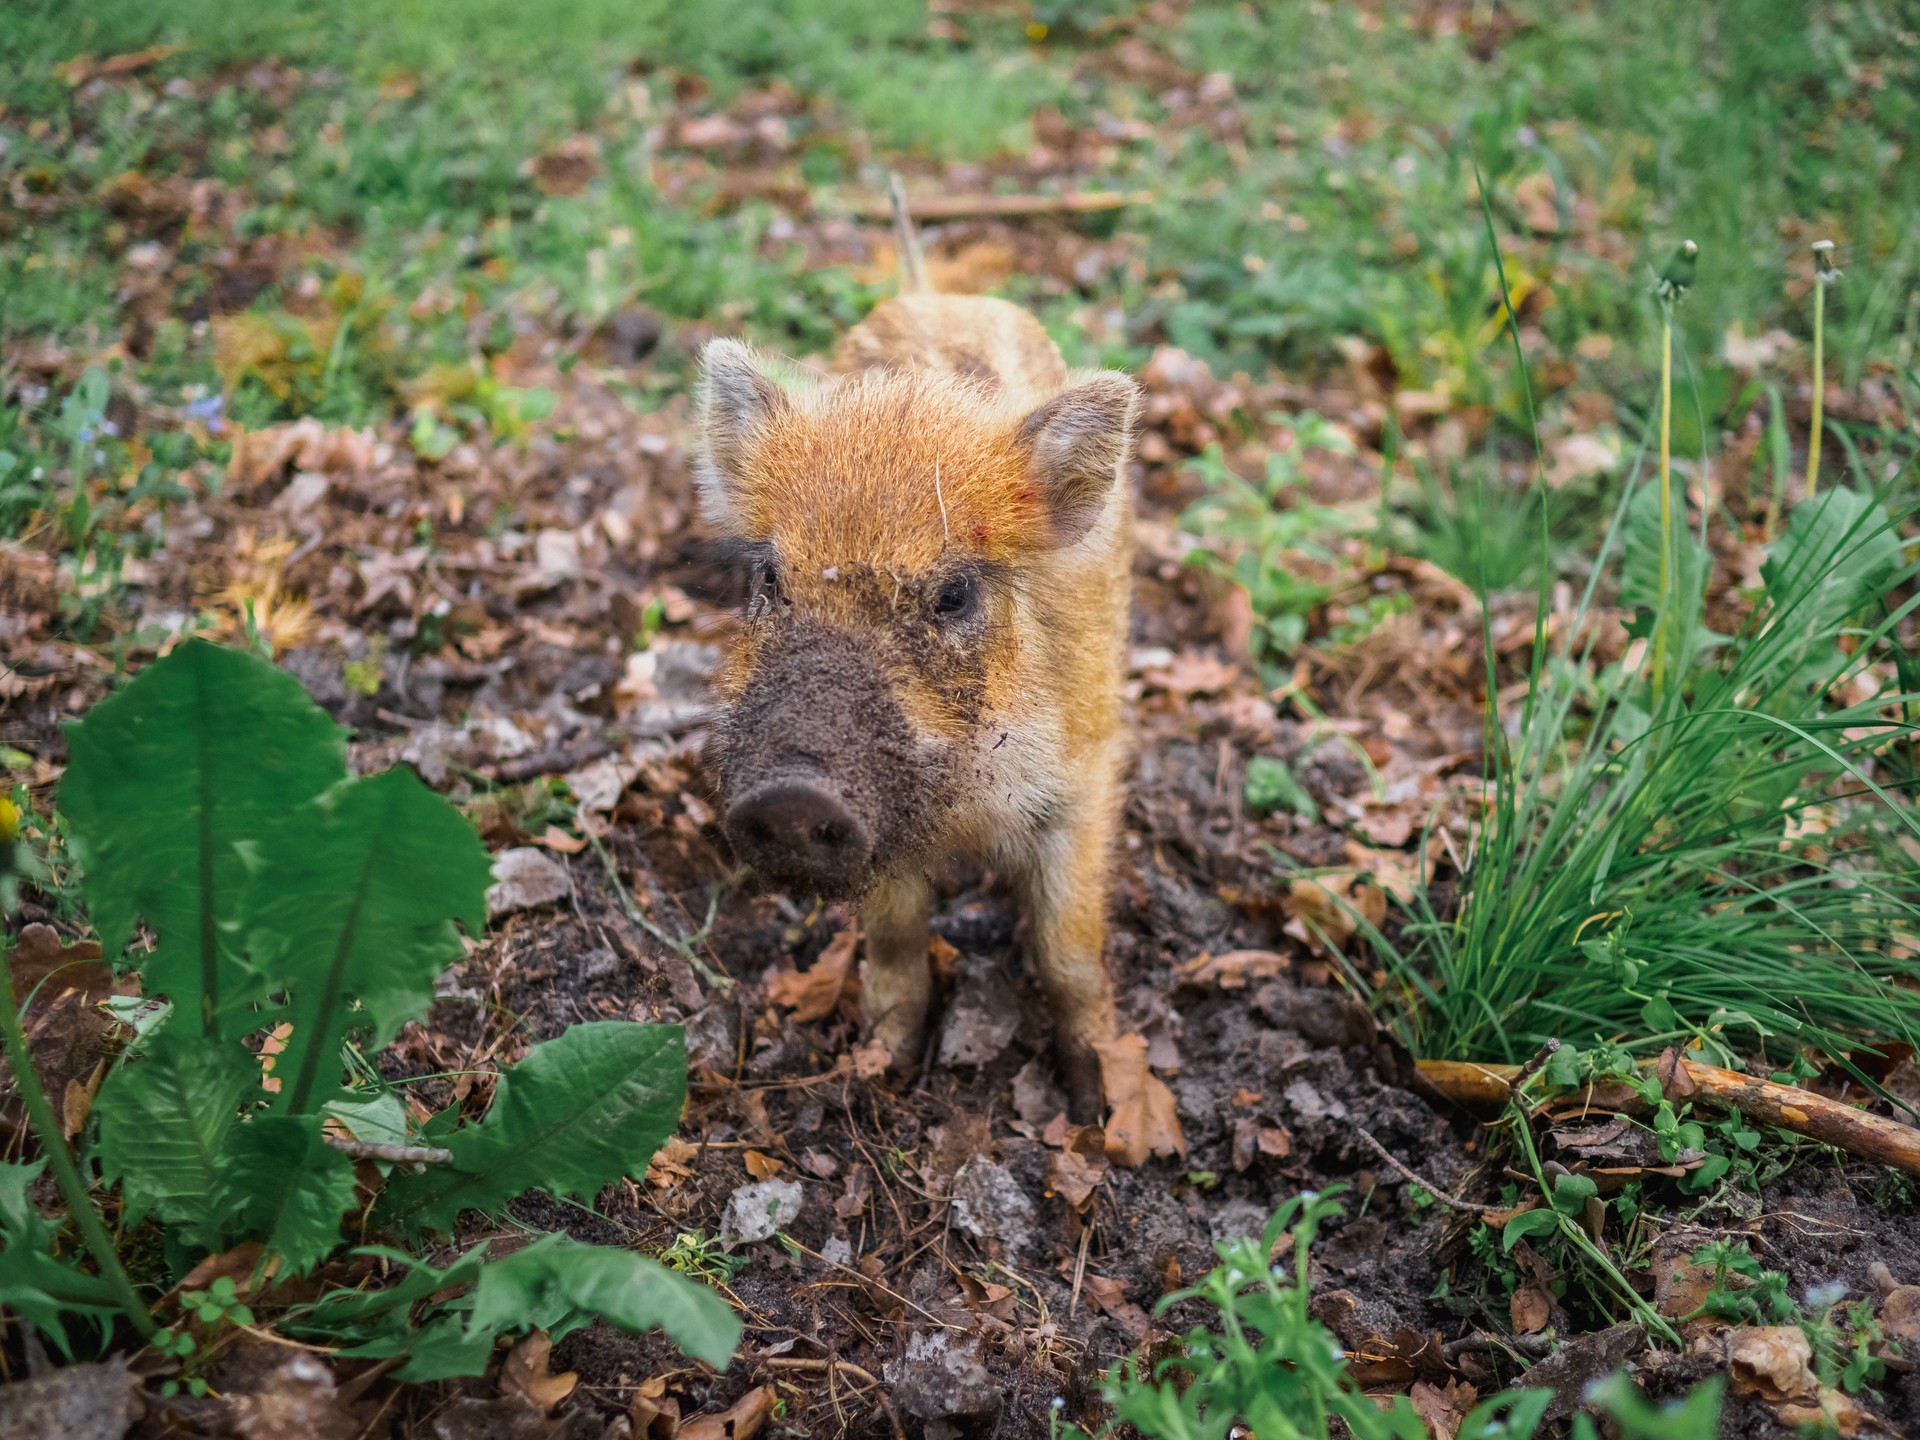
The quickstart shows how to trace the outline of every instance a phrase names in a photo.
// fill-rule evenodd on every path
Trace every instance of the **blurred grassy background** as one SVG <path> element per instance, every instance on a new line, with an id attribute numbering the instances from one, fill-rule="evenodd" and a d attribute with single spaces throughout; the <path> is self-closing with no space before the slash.
<path id="1" fill-rule="evenodd" d="M 209 174 L 243 191 L 254 233 L 335 229 L 370 296 L 408 302 L 438 281 L 476 295 L 497 328 L 541 309 L 582 323 L 636 301 L 671 319 L 710 320 L 799 351 L 824 348 L 881 284 L 782 248 L 767 204 L 666 203 L 649 172 L 646 101 L 697 76 L 715 110 L 775 81 L 815 99 L 796 145 L 798 171 L 825 207 L 847 187 L 873 189 L 883 163 L 979 162 L 991 187 L 1020 183 L 997 162 L 1033 150 L 1035 112 L 1120 137 L 1085 184 L 1154 190 L 1158 203 L 1122 214 L 1139 256 L 1073 292 L 1012 280 L 1080 359 L 1134 364 L 1164 341 L 1221 366 L 1329 368 L 1354 338 L 1385 349 L 1401 388 L 1517 416 L 1471 165 L 1486 172 L 1542 389 L 1574 366 L 1600 384 L 1645 376 L 1655 325 L 1646 292 L 1652 268 L 1683 235 L 1702 245 L 1701 280 L 1680 318 L 1711 409 L 1731 398 L 1714 362 L 1727 329 L 1803 331 L 1810 240 L 1835 238 L 1850 278 L 1829 309 L 1828 351 L 1845 382 L 1911 358 L 1920 244 L 1920 36 L 1903 6 L 1744 0 L 1717 6 L 1219 4 L 1123 6 L 1111 0 L 1045 0 L 931 11 L 919 0 L 578 1 L 558 6 L 382 0 L 248 6 L 221 0 L 16 0 L 7 7 L 14 55 L 0 88 L 9 183 L 61 200 L 5 222 L 0 334 L 82 344 L 112 328 L 119 229 L 102 193 L 125 172 Z M 201 80 L 275 56 L 303 69 L 304 81 L 283 94 L 236 83 L 203 100 L 122 90 L 91 98 L 55 67 L 162 43 L 184 46 L 160 70 Z M 605 172 L 577 195 L 541 194 L 524 163 L 581 131 L 598 137 Z M 402 326 L 398 371 L 460 358 L 486 330 L 469 308 L 449 323 Z M 342 421 L 383 410 L 395 379 L 347 356 L 320 407 Z M 205 375 L 208 347 L 189 336 L 163 336 L 153 364 Z M 1141 53 L 1197 83 L 1204 123 L 1181 123 L 1181 84 L 1142 68 Z M 1118 310 L 1119 326 L 1088 325 L 1090 312 Z"/>

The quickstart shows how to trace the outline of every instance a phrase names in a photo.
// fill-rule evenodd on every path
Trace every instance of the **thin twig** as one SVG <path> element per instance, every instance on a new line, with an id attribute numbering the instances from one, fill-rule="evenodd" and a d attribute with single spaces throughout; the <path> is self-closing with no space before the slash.
<path id="1" fill-rule="evenodd" d="M 326 1144 L 355 1160 L 367 1160 L 384 1163 L 415 1166 L 451 1162 L 455 1156 L 451 1150 L 437 1147 L 404 1145 L 395 1143 L 362 1141 L 339 1136 L 328 1135 L 324 1137 Z"/>
<path id="2" fill-rule="evenodd" d="M 1509 1082 L 1509 1094 L 1516 1097 L 1525 1084 L 1538 1072 L 1561 1047 L 1561 1041 L 1556 1038 L 1550 1038 L 1535 1054 L 1534 1056 L 1516 1071 Z"/>
<path id="3" fill-rule="evenodd" d="M 1082 1289 L 1093 1227 L 1093 1218 L 1089 1216 L 1083 1226 L 1081 1240 L 1076 1255 L 1069 1309 L 1069 1319 L 1077 1313 L 1077 1305 Z"/>
<path id="4" fill-rule="evenodd" d="M 1384 1162 L 1405 1180 L 1418 1185 L 1441 1203 L 1452 1209 L 1466 1213 L 1483 1215 L 1502 1212 L 1506 1207 L 1484 1204 L 1463 1200 L 1442 1189 L 1412 1170 L 1396 1158 L 1374 1137 L 1365 1129 L 1355 1126 L 1352 1131 Z"/>

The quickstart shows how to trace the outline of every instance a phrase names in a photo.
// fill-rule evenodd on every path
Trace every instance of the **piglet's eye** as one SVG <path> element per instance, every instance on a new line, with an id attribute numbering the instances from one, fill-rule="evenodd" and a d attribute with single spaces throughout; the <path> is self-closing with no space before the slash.
<path id="1" fill-rule="evenodd" d="M 977 610 L 979 602 L 979 589 L 977 580 L 972 575 L 957 575 L 945 581 L 935 595 L 933 605 L 934 615 L 942 621 L 953 622 L 970 617 Z"/>
<path id="2" fill-rule="evenodd" d="M 754 562 L 750 571 L 750 608 L 761 608 L 781 598 L 781 590 L 778 571 L 772 560 L 761 559 Z"/>

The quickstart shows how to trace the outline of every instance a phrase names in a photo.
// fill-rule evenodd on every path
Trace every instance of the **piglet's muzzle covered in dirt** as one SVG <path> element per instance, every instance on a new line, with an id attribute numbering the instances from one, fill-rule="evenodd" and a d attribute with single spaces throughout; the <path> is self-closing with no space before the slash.
<path id="1" fill-rule="evenodd" d="M 726 833 L 741 858 L 778 886 L 831 898 L 858 897 L 887 868 L 922 848 L 942 775 L 921 753 L 880 666 L 853 635 L 825 626 L 794 624 L 757 645 L 745 685 L 723 714 L 707 755 L 720 787 Z"/>

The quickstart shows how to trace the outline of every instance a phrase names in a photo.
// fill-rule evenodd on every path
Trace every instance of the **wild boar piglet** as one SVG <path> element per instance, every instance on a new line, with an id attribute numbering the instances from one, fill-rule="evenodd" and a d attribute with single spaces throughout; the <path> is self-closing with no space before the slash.
<path id="1" fill-rule="evenodd" d="M 1119 696 L 1128 623 L 1132 504 L 1124 472 L 1138 396 L 1133 381 L 1116 372 L 1069 373 L 1054 342 L 1026 311 L 998 299 L 911 293 L 883 302 L 845 339 L 832 377 L 815 378 L 727 339 L 705 348 L 699 384 L 701 501 L 710 526 L 746 549 L 752 577 L 746 618 L 718 681 L 723 708 L 708 751 L 731 844 L 766 880 L 795 892 L 860 901 L 867 948 L 860 995 L 867 1028 L 902 1072 L 919 1063 L 932 995 L 928 958 L 932 868 L 951 852 L 974 853 L 1014 881 L 1029 912 L 1031 963 L 1050 1005 L 1061 1067 L 1076 1120 L 1096 1119 L 1102 1097 L 1096 1044 L 1111 1038 L 1115 1019 L 1102 942 L 1124 741 Z"/>

